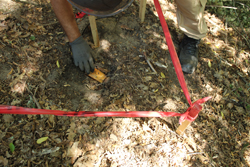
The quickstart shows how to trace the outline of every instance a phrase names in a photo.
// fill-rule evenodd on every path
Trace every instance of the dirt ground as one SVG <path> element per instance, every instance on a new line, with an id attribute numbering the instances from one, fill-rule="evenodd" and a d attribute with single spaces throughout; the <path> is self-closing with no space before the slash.
<path id="1" fill-rule="evenodd" d="M 209 30 L 206 38 L 202 39 L 199 45 L 199 62 L 198 67 L 194 74 L 189 75 L 185 74 L 186 82 L 193 102 L 204 97 L 213 96 L 210 101 L 202 105 L 203 109 L 196 120 L 187 129 L 181 137 L 175 132 L 179 125 L 178 118 L 95 118 L 62 117 L 42 115 L 0 115 L 0 166 L 93 166 L 97 167 L 158 166 L 250 166 L 250 100 L 249 96 L 250 84 L 249 74 L 250 70 L 250 50 L 244 38 L 250 39 L 250 30 L 234 29 L 224 26 L 224 20 L 206 12 L 205 16 Z M 97 68 L 109 77 L 109 81 L 101 84 L 85 75 L 80 69 L 74 66 L 67 38 L 56 18 L 49 2 L 45 1 L 22 1 L 20 8 L 12 12 L 1 12 L 0 18 L 0 104 L 36 108 L 71 111 L 168 111 L 184 113 L 189 106 L 180 86 L 173 67 L 161 26 L 152 2 L 148 0 L 145 23 L 141 23 L 138 15 L 140 2 L 136 1 L 127 10 L 120 14 L 107 18 L 97 18 L 97 24 L 100 41 L 100 47 L 96 48 L 93 43 L 88 18 L 77 19 L 81 32 L 92 48 Z M 175 4 L 169 1 L 160 1 L 177 51 L 183 34 L 178 28 L 175 13 L 176 9 Z M 143 55 L 144 51 L 152 62 L 158 74 L 152 72 Z M 43 137 L 49 137 L 45 142 L 37 145 L 37 140 Z M 10 142 L 16 147 L 13 153 L 10 149 Z"/>

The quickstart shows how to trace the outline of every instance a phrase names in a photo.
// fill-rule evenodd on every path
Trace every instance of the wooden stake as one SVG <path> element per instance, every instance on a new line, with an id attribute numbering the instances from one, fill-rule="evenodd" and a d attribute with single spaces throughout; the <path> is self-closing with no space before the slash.
<path id="1" fill-rule="evenodd" d="M 181 135 L 185 130 L 191 123 L 190 121 L 186 120 L 178 127 L 177 131 L 176 129 L 177 134 Z"/>
<path id="2" fill-rule="evenodd" d="M 140 0 L 140 4 L 139 17 L 141 19 L 141 23 L 144 22 L 145 18 L 146 4 L 146 0 Z"/>
<path id="3" fill-rule="evenodd" d="M 99 47 L 99 39 L 98 32 L 96 24 L 96 17 L 94 16 L 89 15 L 89 17 L 88 15 L 89 19 L 91 30 L 94 43 L 95 46 L 98 47 Z"/>

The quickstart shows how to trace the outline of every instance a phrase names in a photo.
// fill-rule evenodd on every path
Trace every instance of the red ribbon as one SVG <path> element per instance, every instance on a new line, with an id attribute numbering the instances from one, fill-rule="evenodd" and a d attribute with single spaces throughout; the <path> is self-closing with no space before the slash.
<path id="1" fill-rule="evenodd" d="M 211 99 L 211 97 L 207 97 L 199 100 L 192 104 L 191 100 L 186 83 L 184 77 L 181 66 L 172 40 L 171 37 L 168 27 L 163 14 L 162 11 L 161 7 L 158 0 L 154 0 L 155 7 L 158 14 L 165 37 L 169 50 L 170 55 L 176 72 L 178 79 L 183 91 L 186 98 L 190 106 L 187 110 L 180 118 L 179 123 L 181 123 L 185 120 L 194 121 L 198 115 L 198 114 L 202 109 L 202 107 L 200 105 L 200 104 L 205 102 L 210 99 Z"/>
<path id="2" fill-rule="evenodd" d="M 83 12 L 82 12 L 78 12 L 75 16 L 75 18 L 82 18 L 87 14 Z"/>
<path id="3" fill-rule="evenodd" d="M 160 5 L 158 0 L 154 0 L 155 6 L 162 26 L 171 57 L 179 82 L 181 86 L 185 96 L 190 106 L 185 113 L 181 114 L 182 113 L 168 112 L 145 111 L 102 111 L 99 112 L 93 111 L 68 112 L 57 110 L 36 109 L 19 107 L 13 106 L 8 106 L 0 105 L 0 113 L 5 114 L 44 114 L 48 115 L 67 116 L 90 117 L 167 117 L 180 116 L 179 123 L 181 124 L 185 119 L 191 122 L 195 120 L 202 109 L 201 104 L 212 98 L 210 97 L 206 97 L 202 99 L 197 100 L 196 102 L 192 103 L 190 97 L 187 87 L 179 60 L 173 44 L 169 30 L 161 9 Z M 82 12 L 77 14 L 76 18 L 81 18 L 86 14 Z"/>
<path id="4" fill-rule="evenodd" d="M 96 111 L 87 111 L 71 112 L 73 111 L 68 112 L 59 110 L 36 109 L 32 108 L 27 108 L 14 106 L 10 106 L 0 105 L 0 113 L 3 114 L 19 114 L 34 115 L 39 114 L 46 115 L 67 116 L 71 117 L 75 116 L 80 117 L 169 117 L 180 116 L 180 123 L 187 119 L 187 120 L 192 121 L 197 117 L 199 112 L 201 108 L 200 104 L 208 100 L 204 98 L 199 100 L 194 103 L 194 106 L 198 106 L 195 108 L 190 108 L 184 113 L 183 114 L 174 112 L 167 112 L 147 111 Z"/>

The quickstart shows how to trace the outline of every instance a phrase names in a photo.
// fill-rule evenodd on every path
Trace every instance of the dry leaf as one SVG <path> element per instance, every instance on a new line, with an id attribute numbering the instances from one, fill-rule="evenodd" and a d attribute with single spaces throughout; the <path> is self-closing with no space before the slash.
<path id="1" fill-rule="evenodd" d="M 243 114 L 245 114 L 245 111 L 243 107 L 241 107 L 235 106 L 235 107 L 238 112 L 238 113 Z"/>
<path id="2" fill-rule="evenodd" d="M 151 76 L 147 76 L 143 78 L 143 82 L 147 82 L 153 79 L 152 78 Z"/>
<path id="3" fill-rule="evenodd" d="M 82 156 L 83 151 L 82 150 L 78 148 L 78 143 L 80 142 L 74 142 L 72 146 L 68 148 L 67 155 L 68 157 L 72 157 L 73 163 L 74 161 L 74 160 L 80 156 L 81 154 Z"/>
<path id="4" fill-rule="evenodd" d="M 116 135 L 112 134 L 110 136 L 111 141 L 112 140 L 117 141 L 118 139 Z"/>
<path id="5" fill-rule="evenodd" d="M 154 88 L 158 87 L 159 84 L 154 82 L 151 82 L 150 84 L 150 88 Z"/>
<path id="6" fill-rule="evenodd" d="M 149 89 L 148 86 L 147 86 L 143 84 L 139 84 L 138 86 L 137 84 L 137 88 L 139 88 L 145 91 L 147 91 Z"/>
<path id="7" fill-rule="evenodd" d="M 14 121 L 14 117 L 13 116 L 9 114 L 5 114 L 3 117 L 4 122 L 13 122 Z"/>
<path id="8" fill-rule="evenodd" d="M 18 37 L 22 38 L 26 38 L 32 34 L 29 32 L 28 33 L 24 35 L 21 35 Z"/>
<path id="9" fill-rule="evenodd" d="M 52 148 L 47 148 L 42 150 L 42 152 L 40 152 L 39 151 L 38 156 L 41 156 L 47 154 L 51 154 L 56 152 L 61 149 L 59 148 L 61 147 L 56 147 Z M 35 153 L 36 153 L 36 152 L 35 151 Z"/>
<path id="10" fill-rule="evenodd" d="M 228 103 L 227 106 L 229 109 L 232 109 L 234 105 L 233 103 Z"/>
<path id="11" fill-rule="evenodd" d="M 73 141 L 75 136 L 77 135 L 75 134 L 74 131 L 76 127 L 75 123 L 73 121 L 70 125 L 70 129 L 67 130 L 68 140 Z"/>
<path id="12" fill-rule="evenodd" d="M 222 81 L 223 78 L 222 73 L 220 70 L 218 73 L 217 71 L 214 75 L 214 78 L 215 76 L 218 80 L 219 78 L 219 81 Z"/>
<path id="13" fill-rule="evenodd" d="M 8 26 L 1 23 L 0 24 L 0 31 L 7 30 L 8 28 Z"/>
<path id="14" fill-rule="evenodd" d="M 0 163 L 1 163 L 5 166 L 9 165 L 8 164 L 8 160 L 2 156 L 0 156 Z"/>
<path id="15" fill-rule="evenodd" d="M 216 98 L 215 96 L 214 101 L 217 103 L 219 103 L 222 98 L 222 96 L 218 94 L 216 94 Z"/>
<path id="16" fill-rule="evenodd" d="M 49 120 L 48 118 L 49 122 L 53 125 L 54 128 L 54 122 L 55 124 L 54 120 L 55 115 L 54 117 L 54 115 L 49 115 Z"/>
<path id="17" fill-rule="evenodd" d="M 0 21 L 2 21 L 6 19 L 7 17 L 7 15 L 4 15 L 0 14 Z"/>

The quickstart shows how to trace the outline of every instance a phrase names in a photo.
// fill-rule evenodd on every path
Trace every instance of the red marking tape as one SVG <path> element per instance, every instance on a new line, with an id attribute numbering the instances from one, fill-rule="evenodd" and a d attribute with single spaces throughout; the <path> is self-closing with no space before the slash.
<path id="1" fill-rule="evenodd" d="M 172 61 L 177 75 L 178 79 L 183 91 L 186 98 L 190 106 L 184 114 L 180 119 L 179 121 L 180 123 L 187 119 L 188 120 L 192 122 L 193 121 L 197 118 L 198 114 L 201 110 L 202 108 L 200 105 L 200 104 L 205 102 L 210 99 L 211 99 L 211 97 L 207 97 L 199 100 L 192 104 L 191 100 L 186 83 L 184 77 L 181 66 L 172 40 L 171 37 L 168 27 L 163 14 L 162 11 L 161 7 L 158 0 L 154 0 L 155 7 L 159 17 L 161 24 L 165 37 L 169 50 Z"/>
<path id="2" fill-rule="evenodd" d="M 82 18 L 87 14 L 83 12 L 82 12 L 78 12 L 75 16 L 75 18 Z"/>
<path id="3" fill-rule="evenodd" d="M 201 104 L 212 98 L 210 97 L 206 97 L 202 99 L 197 100 L 196 102 L 192 103 L 187 87 L 179 60 L 173 44 L 169 30 L 161 9 L 160 5 L 158 0 L 154 0 L 155 5 L 164 33 L 169 50 L 171 57 L 178 79 L 183 91 L 186 98 L 190 106 L 185 113 L 181 114 L 182 113 L 168 112 L 145 111 L 103 111 L 98 112 L 94 111 L 67 112 L 58 110 L 35 109 L 12 106 L 8 106 L 0 105 L 0 113 L 3 114 L 44 114 L 48 115 L 67 116 L 90 117 L 167 117 L 180 116 L 179 123 L 181 124 L 184 120 L 188 120 L 191 122 L 195 120 L 202 109 Z M 83 17 L 86 13 L 80 13 L 79 18 Z"/>

